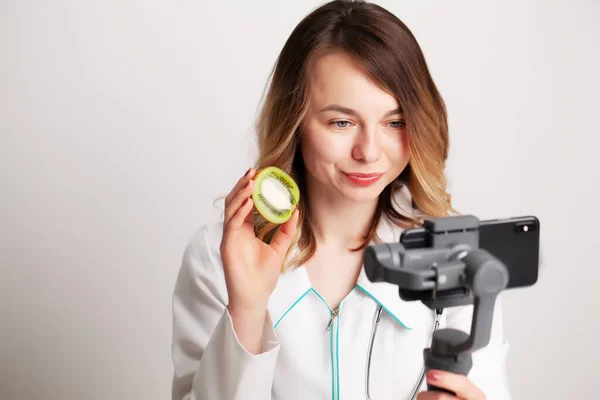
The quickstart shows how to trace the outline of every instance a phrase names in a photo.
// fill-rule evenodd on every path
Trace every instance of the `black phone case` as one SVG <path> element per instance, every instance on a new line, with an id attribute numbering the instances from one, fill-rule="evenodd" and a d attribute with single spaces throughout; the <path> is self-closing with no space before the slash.
<path id="1" fill-rule="evenodd" d="M 539 220 L 535 217 L 529 216 L 504 220 L 492 220 L 480 225 L 480 247 L 486 250 L 505 264 L 509 272 L 509 280 L 507 288 L 524 287 L 533 285 L 537 282 L 539 266 L 539 241 L 540 227 Z"/>
<path id="2" fill-rule="evenodd" d="M 509 280 L 507 288 L 526 287 L 535 284 L 538 278 L 539 264 L 539 249 L 540 221 L 533 215 L 506 219 L 498 219 L 481 221 L 480 226 L 479 247 L 489 252 L 505 264 L 509 272 Z M 404 231 L 401 236 L 400 242 L 407 249 L 421 248 L 431 246 L 427 241 L 428 236 L 424 228 L 415 228 Z"/>

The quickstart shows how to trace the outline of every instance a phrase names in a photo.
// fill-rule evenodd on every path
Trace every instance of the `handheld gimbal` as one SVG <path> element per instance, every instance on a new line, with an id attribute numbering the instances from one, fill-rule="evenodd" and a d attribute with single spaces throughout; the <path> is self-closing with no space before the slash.
<path id="1" fill-rule="evenodd" d="M 484 249 L 479 248 L 479 219 L 473 216 L 450 217 L 425 219 L 424 223 L 430 247 L 407 250 L 401 243 L 391 243 L 372 245 L 366 249 L 364 257 L 364 266 L 368 279 L 374 282 L 386 282 L 398 285 L 400 297 L 407 301 L 422 301 L 429 309 L 438 310 L 448 307 L 474 304 L 471 334 L 455 329 L 442 329 L 434 332 L 431 347 L 424 349 L 425 370 L 438 369 L 460 374 L 467 375 L 472 367 L 472 358 L 471 353 L 487 345 L 490 339 L 495 301 L 500 292 L 506 288 L 509 278 L 507 267 Z M 428 384 L 428 390 L 446 391 L 441 389 Z"/>

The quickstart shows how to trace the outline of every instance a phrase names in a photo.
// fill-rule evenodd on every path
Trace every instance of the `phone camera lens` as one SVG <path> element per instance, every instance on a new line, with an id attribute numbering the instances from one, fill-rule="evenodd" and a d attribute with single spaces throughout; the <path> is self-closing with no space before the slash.
<path id="1" fill-rule="evenodd" d="M 535 224 L 527 223 L 523 223 L 521 224 L 517 224 L 515 228 L 516 228 L 516 232 L 521 233 L 527 233 L 535 231 Z"/>

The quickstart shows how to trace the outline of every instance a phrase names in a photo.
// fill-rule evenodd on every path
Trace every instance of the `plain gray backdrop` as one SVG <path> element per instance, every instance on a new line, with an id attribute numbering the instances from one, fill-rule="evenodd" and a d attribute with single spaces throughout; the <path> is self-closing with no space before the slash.
<path id="1" fill-rule="evenodd" d="M 193 1 L 106 0 L 102 1 L 62 0 L 50 1 L 0 0 L 0 396 L 3 400 L 46 399 L 74 400 L 139 399 L 170 399 L 171 294 L 186 243 L 200 225 L 221 219 L 213 200 L 226 193 L 249 166 L 256 152 L 252 126 L 270 69 L 293 27 L 320 2 L 311 0 Z M 432 74 L 448 106 L 452 148 L 447 171 L 456 209 L 485 218 L 535 214 L 542 222 L 542 260 L 538 285 L 504 293 L 506 334 L 510 343 L 509 373 L 514 399 L 560 399 L 591 398 L 597 395 L 599 323 L 594 305 L 600 280 L 598 248 L 600 161 L 598 140 L 600 3 L 596 1 L 386 1 L 378 2 L 400 17 L 412 30 L 423 49 Z"/>

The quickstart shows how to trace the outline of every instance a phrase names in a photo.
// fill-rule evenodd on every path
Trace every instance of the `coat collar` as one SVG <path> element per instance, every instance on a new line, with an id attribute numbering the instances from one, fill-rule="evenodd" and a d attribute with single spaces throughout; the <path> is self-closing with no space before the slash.
<path id="1" fill-rule="evenodd" d="M 377 303 L 396 321 L 404 328 L 412 330 L 415 325 L 415 319 L 421 307 L 415 302 L 408 302 L 401 299 L 397 285 L 384 282 L 371 282 L 366 275 L 363 265 L 357 282 L 355 291 L 361 296 L 371 299 Z M 295 269 L 286 271 L 280 278 L 277 286 L 269 303 L 269 307 L 274 324 L 276 324 L 292 310 L 297 303 L 312 292 L 318 295 L 311 285 L 305 268 L 303 265 Z M 377 235 L 381 242 L 386 243 L 398 242 L 403 229 L 393 224 L 387 217 L 382 216 L 378 224 Z M 404 215 L 417 216 L 415 211 L 412 207 L 412 199 L 406 186 L 402 186 L 395 194 L 397 210 Z M 375 240 L 370 243 L 375 245 Z"/>

